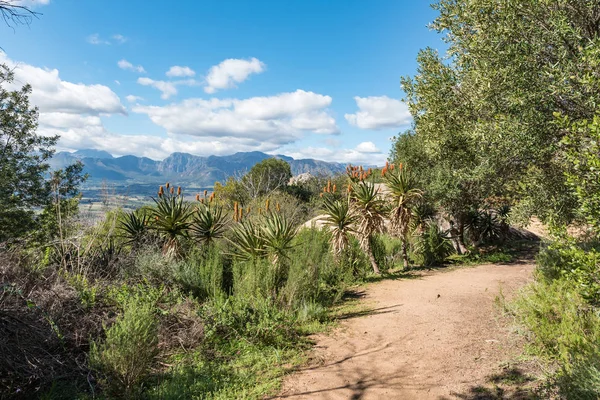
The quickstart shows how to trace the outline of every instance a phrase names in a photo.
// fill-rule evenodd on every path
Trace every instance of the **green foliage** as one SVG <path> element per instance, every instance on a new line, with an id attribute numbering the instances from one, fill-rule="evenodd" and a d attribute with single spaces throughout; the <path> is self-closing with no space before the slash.
<path id="1" fill-rule="evenodd" d="M 193 214 L 193 222 L 190 226 L 190 233 L 195 240 L 204 245 L 209 245 L 216 240 L 223 237 L 228 227 L 228 216 L 224 211 L 223 207 L 218 205 L 208 204 L 201 203 Z"/>
<path id="2" fill-rule="evenodd" d="M 171 264 L 172 274 L 173 281 L 179 285 L 183 291 L 192 293 L 197 298 L 201 300 L 218 297 L 224 294 L 224 275 L 225 267 L 229 260 L 223 257 L 219 247 L 213 246 L 206 251 L 201 253 L 197 252 L 191 255 L 185 260 Z"/>
<path id="3" fill-rule="evenodd" d="M 425 229 L 417 238 L 414 251 L 420 262 L 425 266 L 442 265 L 450 255 L 454 253 L 454 247 L 444 232 L 442 232 L 435 221 L 429 221 L 426 226 Z"/>
<path id="4" fill-rule="evenodd" d="M 393 267 L 393 264 L 391 256 L 388 257 L 389 254 L 387 248 L 388 242 L 383 238 L 385 234 L 376 234 L 371 237 L 371 243 L 370 245 L 372 249 L 374 257 L 381 271 L 385 272 Z"/>
<path id="5" fill-rule="evenodd" d="M 90 350 L 90 365 L 104 374 L 106 378 L 104 382 L 109 391 L 115 395 L 134 396 L 139 393 L 140 386 L 148 377 L 158 352 L 157 324 L 154 315 L 154 305 L 136 300 L 130 300 L 124 305 L 123 314 L 119 316 L 113 325 L 106 329 L 106 339 L 99 343 L 92 343 Z"/>
<path id="6" fill-rule="evenodd" d="M 596 247 L 588 244 L 583 247 L 577 243 L 574 239 L 566 236 L 550 243 L 541 250 L 537 258 L 538 270 L 542 277 L 549 282 L 553 280 L 562 279 L 571 283 L 588 302 L 596 306 L 600 306 L 600 253 Z"/>
<path id="7" fill-rule="evenodd" d="M 118 228 L 120 231 L 122 236 L 125 240 L 124 244 L 134 245 L 134 246 L 143 242 L 148 230 L 149 217 L 142 209 L 127 213 L 119 222 Z"/>
<path id="8" fill-rule="evenodd" d="M 384 203 L 378 191 L 373 183 L 365 181 L 360 181 L 352 186 L 351 197 L 351 206 L 358 219 L 356 231 L 362 249 L 368 256 L 375 273 L 380 273 L 379 267 L 374 257 L 371 245 L 371 239 L 374 234 L 382 231 L 384 227 L 383 210 Z"/>
<path id="9" fill-rule="evenodd" d="M 382 171 L 383 177 L 392 199 L 392 206 L 389 212 L 390 228 L 390 232 L 394 235 L 400 238 L 403 242 L 403 252 L 404 268 L 408 268 L 409 262 L 408 251 L 410 230 L 413 225 L 411 221 L 414 214 L 413 209 L 416 205 L 423 195 L 423 191 L 417 187 L 416 180 L 411 172 L 401 164 L 396 167 L 393 163 Z"/>
<path id="10" fill-rule="evenodd" d="M 555 372 L 552 382 L 557 388 L 562 398 L 585 399 L 597 399 L 600 395 L 600 318 L 596 310 L 590 307 L 572 283 L 564 279 L 558 279 L 549 282 L 543 281 L 535 283 L 512 304 L 511 308 L 521 322 L 530 330 L 533 350 L 542 357 L 557 363 L 559 369 Z"/>
<path id="11" fill-rule="evenodd" d="M 357 216 L 351 212 L 349 198 L 344 200 L 337 200 L 330 196 L 323 197 L 323 211 L 325 214 L 323 221 L 327 227 L 331 235 L 330 243 L 335 256 L 339 256 L 348 246 L 350 235 L 355 232 L 354 226 L 358 220 Z"/>
<path id="12" fill-rule="evenodd" d="M 81 303 L 83 307 L 88 308 L 95 306 L 100 291 L 98 287 L 90 283 L 90 281 L 84 276 L 80 274 L 71 274 L 65 271 L 63 274 L 68 283 L 77 291 Z"/>
<path id="13" fill-rule="evenodd" d="M 295 239 L 295 245 L 289 256 L 290 262 L 287 281 L 285 286 L 280 293 L 287 306 L 298 307 L 302 310 L 306 307 L 314 307 L 313 302 L 325 306 L 333 304 L 340 300 L 347 286 L 356 280 L 351 265 L 343 263 L 341 258 L 335 259 L 329 249 L 329 236 L 326 231 L 313 229 L 302 229 Z"/>
<path id="14" fill-rule="evenodd" d="M 17 90 L 10 90 L 14 82 L 14 74 L 7 65 L 1 64 L 0 69 L 0 143 L 2 143 L 2 156 L 0 160 L 0 222 L 4 228 L 0 230 L 0 243 L 12 238 L 20 237 L 34 227 L 34 215 L 32 211 L 34 207 L 45 206 L 50 200 L 50 187 L 45 180 L 45 174 L 50 170 L 47 162 L 54 152 L 53 147 L 58 140 L 57 136 L 41 136 L 36 133 L 38 117 L 38 109 L 30 107 L 29 98 L 31 91 L 31 85 L 26 85 Z"/>
<path id="15" fill-rule="evenodd" d="M 251 199 L 268 194 L 278 189 L 286 187 L 292 176 L 290 165 L 283 160 L 275 158 L 267 158 L 253 166 L 247 174 L 242 178 L 240 182 L 247 192 Z"/>
<path id="16" fill-rule="evenodd" d="M 234 248 L 233 257 L 243 260 L 249 260 L 261 258 L 265 255 L 265 243 L 259 227 L 248 219 L 247 221 L 243 221 L 236 225 L 231 230 L 231 239 L 228 239 Z"/>
<path id="17" fill-rule="evenodd" d="M 600 232 L 600 116 L 595 115 L 591 120 L 584 119 L 576 122 L 569 121 L 568 117 L 562 118 L 558 117 L 561 124 L 569 130 L 569 134 L 564 137 L 562 143 L 565 150 L 565 160 L 568 164 L 567 181 L 574 191 L 578 200 L 580 211 L 585 220 L 596 232 Z"/>
<path id="18" fill-rule="evenodd" d="M 163 252 L 170 255 L 176 255 L 179 251 L 179 246 L 178 239 L 188 237 L 188 230 L 192 224 L 190 220 L 192 213 L 191 206 L 184 202 L 184 198 L 179 187 L 176 193 L 172 186 L 169 192 L 169 184 L 167 184 L 167 193 L 162 192 L 162 185 L 160 189 L 158 198 L 153 198 L 156 207 L 152 209 L 152 226 L 165 241 Z"/>
<path id="19" fill-rule="evenodd" d="M 297 335 L 295 315 L 287 310 L 277 307 L 271 299 L 258 295 L 248 296 L 237 296 L 224 299 L 217 298 L 205 304 L 202 311 L 203 318 L 209 327 L 205 333 L 206 340 L 220 342 L 242 337 L 254 344 L 266 346 L 285 346 L 293 337 Z"/>
<path id="20" fill-rule="evenodd" d="M 593 2 L 574 2 L 566 0 L 547 2 L 508 0 L 439 0 L 433 6 L 439 13 L 432 27 L 445 36 L 449 46 L 448 57 L 439 56 L 433 49 L 424 49 L 418 56 L 419 69 L 414 77 L 402 79 L 402 85 L 414 122 L 413 130 L 397 138 L 392 157 L 396 162 L 407 162 L 418 175 L 418 181 L 436 203 L 453 216 L 462 232 L 462 215 L 471 208 L 480 206 L 490 199 L 504 197 L 524 205 L 517 207 L 522 216 L 535 214 L 545 220 L 550 218 L 567 222 L 573 218 L 576 204 L 564 176 L 566 164 L 561 159 L 560 141 L 568 131 L 555 121 L 554 112 L 577 121 L 591 120 L 597 112 L 599 82 L 597 76 L 599 46 L 596 19 L 597 4 Z"/>
<path id="21" fill-rule="evenodd" d="M 276 212 L 270 212 L 265 217 L 262 225 L 261 226 L 261 235 L 263 239 L 265 251 L 271 258 L 273 264 L 277 264 L 282 259 L 287 258 L 287 254 L 292 247 L 292 242 L 296 234 L 296 228 L 288 221 L 286 217 Z"/>
<path id="22" fill-rule="evenodd" d="M 224 185 L 219 182 L 215 182 L 214 188 L 215 198 L 231 209 L 233 208 L 234 203 L 245 204 L 250 200 L 247 190 L 244 187 L 241 182 L 237 180 L 233 177 L 229 177 Z"/>

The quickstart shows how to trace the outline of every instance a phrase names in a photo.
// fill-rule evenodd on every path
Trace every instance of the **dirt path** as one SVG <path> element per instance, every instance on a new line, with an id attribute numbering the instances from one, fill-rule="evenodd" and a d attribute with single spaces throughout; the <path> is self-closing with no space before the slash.
<path id="1" fill-rule="evenodd" d="M 366 290 L 364 302 L 374 307 L 369 313 L 344 320 L 333 334 L 317 337 L 314 364 L 288 377 L 279 398 L 305 399 L 471 399 L 497 398 L 480 396 L 482 389 L 477 386 L 488 383 L 490 375 L 501 372 L 501 364 L 518 356 L 521 347 L 517 336 L 510 333 L 507 322 L 494 307 L 494 300 L 501 291 L 508 295 L 531 279 L 533 264 L 528 261 L 509 265 L 487 265 L 426 274 L 415 279 L 386 281 L 370 285 Z"/>

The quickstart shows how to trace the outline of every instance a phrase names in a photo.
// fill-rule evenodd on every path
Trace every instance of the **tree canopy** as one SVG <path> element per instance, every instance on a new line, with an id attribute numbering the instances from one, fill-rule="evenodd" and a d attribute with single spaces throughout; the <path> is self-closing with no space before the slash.
<path id="1" fill-rule="evenodd" d="M 597 112 L 599 88 L 590 82 L 597 77 L 598 51 L 600 40 L 600 1 L 492 0 L 440 0 L 433 6 L 440 14 L 431 27 L 444 35 L 449 46 L 448 55 L 442 56 L 432 49 L 423 49 L 418 56 L 419 69 L 414 77 L 404 77 L 401 81 L 414 122 L 412 131 L 398 136 L 391 156 L 396 161 L 407 162 L 417 174 L 421 184 L 438 203 L 458 220 L 471 208 L 512 202 L 524 217 L 534 214 L 546 219 L 569 221 L 577 215 L 577 201 L 567 181 L 561 143 L 568 130 L 557 122 L 556 114 L 578 120 L 591 119 Z"/>
<path id="2" fill-rule="evenodd" d="M 14 237 L 30 228 L 33 221 L 33 213 L 32 208 L 47 205 L 51 189 L 49 182 L 45 179 L 49 168 L 47 161 L 53 155 L 58 136 L 41 136 L 36 133 L 38 116 L 37 108 L 29 106 L 30 85 L 26 85 L 18 90 L 10 90 L 6 88 L 13 82 L 13 74 L 7 66 L 0 64 L 0 223 L 2 227 L 0 231 L 0 241 L 6 240 L 9 236 Z"/>

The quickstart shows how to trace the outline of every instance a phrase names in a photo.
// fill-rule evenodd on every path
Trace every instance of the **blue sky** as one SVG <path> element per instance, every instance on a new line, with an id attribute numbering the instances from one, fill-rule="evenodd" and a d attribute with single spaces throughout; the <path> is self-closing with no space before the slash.
<path id="1" fill-rule="evenodd" d="M 0 27 L 1 46 L 5 50 L 0 60 L 15 67 L 19 83 L 30 82 L 33 87 L 32 102 L 40 107 L 40 134 L 61 133 L 60 150 L 91 148 L 105 150 L 115 155 L 132 154 L 161 159 L 175 151 L 206 155 L 258 150 L 270 153 L 322 159 L 329 161 L 383 163 L 391 146 L 390 138 L 410 125 L 410 117 L 401 99 L 400 76 L 415 74 L 417 51 L 423 47 L 445 48 L 440 36 L 426 27 L 436 17 L 427 0 L 304 0 L 250 1 L 216 0 L 161 2 L 141 0 L 19 0 L 43 14 L 28 26 Z"/>

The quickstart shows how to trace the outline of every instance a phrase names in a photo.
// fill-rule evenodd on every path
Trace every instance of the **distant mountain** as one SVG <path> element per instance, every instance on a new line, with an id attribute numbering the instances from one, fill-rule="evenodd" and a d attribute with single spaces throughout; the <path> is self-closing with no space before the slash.
<path id="1" fill-rule="evenodd" d="M 113 156 L 109 153 L 105 151 L 100 150 L 88 149 L 81 149 L 83 150 L 78 150 L 73 153 L 69 153 L 74 157 L 81 158 L 97 158 L 101 159 L 108 158 L 113 158 Z"/>
<path id="2" fill-rule="evenodd" d="M 274 156 L 259 152 L 241 152 L 226 156 L 215 156 L 201 157 L 186 153 L 173 153 L 160 162 L 144 157 L 139 157 L 131 155 L 115 157 L 104 151 L 85 149 L 73 153 L 65 152 L 60 152 L 55 155 L 50 162 L 52 169 L 62 168 L 78 160 L 82 161 L 84 165 L 84 172 L 89 174 L 91 183 L 104 180 L 122 184 L 139 183 L 163 183 L 168 180 L 200 186 L 211 186 L 217 181 L 224 181 L 230 176 L 241 175 L 248 171 L 257 163 L 267 158 L 275 157 L 287 161 L 290 165 L 293 175 L 308 173 L 315 175 L 330 175 L 345 171 L 346 164 L 328 162 L 311 159 L 296 160 L 290 157 L 281 155 Z"/>

